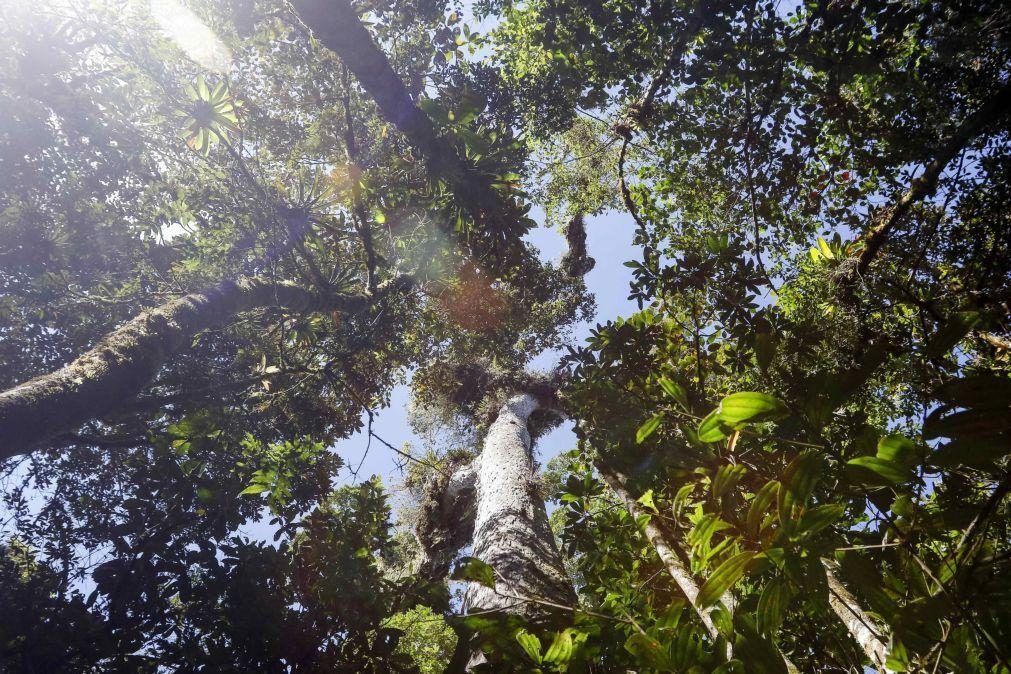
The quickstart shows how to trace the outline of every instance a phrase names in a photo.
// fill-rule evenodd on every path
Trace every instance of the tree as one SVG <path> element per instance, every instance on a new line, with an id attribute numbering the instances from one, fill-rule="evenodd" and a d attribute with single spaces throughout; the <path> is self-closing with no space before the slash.
<path id="1" fill-rule="evenodd" d="M 14 669 L 352 671 L 482 670 L 793 671 L 1011 672 L 1011 606 L 1008 602 L 1009 232 L 1011 22 L 1003 3 L 878 2 L 781 5 L 734 1 L 477 3 L 492 31 L 477 36 L 447 4 L 194 0 L 185 12 L 121 1 L 5 4 L 0 84 L 2 177 L 0 443 L 7 468 L 1 593 L 14 608 L 0 626 L 4 666 Z M 397 534 L 382 484 L 334 485 L 343 462 L 327 447 L 359 430 L 378 440 L 372 420 L 408 371 L 419 418 L 458 445 L 424 457 L 402 450 L 417 508 L 398 517 L 418 541 Z M 592 314 L 583 276 L 593 265 L 583 218 L 618 208 L 629 212 L 643 256 L 627 262 L 637 313 L 603 319 L 584 346 L 567 342 L 568 327 Z M 558 266 L 541 262 L 521 238 L 533 224 L 531 203 L 564 231 L 570 249 Z M 579 444 L 537 479 L 532 441 L 563 416 L 574 423 Z M 544 375 L 527 370 L 538 354 L 568 346 L 556 369 Z M 244 539 L 242 526 L 269 519 L 275 546 Z M 203 26 L 201 50 L 171 25 L 182 15 Z M 420 615 L 431 623 L 438 652 L 417 648 Z M 463 607 L 448 591 L 447 577 L 468 583 Z M 444 626 L 458 635 L 452 656 Z"/>

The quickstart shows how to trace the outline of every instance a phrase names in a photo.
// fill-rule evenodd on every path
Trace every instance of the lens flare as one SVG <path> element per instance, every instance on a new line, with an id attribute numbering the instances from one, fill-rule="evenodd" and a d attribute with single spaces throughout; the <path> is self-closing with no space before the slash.
<path id="1" fill-rule="evenodd" d="M 150 12 L 160 28 L 189 58 L 208 70 L 224 73 L 230 69 L 232 60 L 230 50 L 210 28 L 194 12 L 177 0 L 150 0 Z"/>

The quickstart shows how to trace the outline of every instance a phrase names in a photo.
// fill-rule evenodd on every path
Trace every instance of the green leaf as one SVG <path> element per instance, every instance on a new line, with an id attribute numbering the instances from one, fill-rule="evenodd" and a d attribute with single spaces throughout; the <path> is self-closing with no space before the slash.
<path id="1" fill-rule="evenodd" d="M 687 539 L 691 547 L 702 549 L 709 545 L 713 535 L 719 531 L 731 528 L 732 525 L 722 519 L 717 515 L 713 513 L 708 513 L 695 525 L 689 533 Z"/>
<path id="2" fill-rule="evenodd" d="M 451 576 L 452 580 L 461 580 L 471 582 L 475 582 L 490 588 L 495 588 L 495 576 L 493 568 L 485 562 L 473 557 L 463 557 L 458 562 Z"/>
<path id="3" fill-rule="evenodd" d="M 541 643 L 538 637 L 523 629 L 516 631 L 515 638 L 516 640 L 527 655 L 537 664 L 541 664 L 543 661 L 541 655 Z"/>
<path id="4" fill-rule="evenodd" d="M 688 403 L 687 394 L 683 387 L 667 377 L 659 377 L 658 382 L 662 389 L 684 408 L 688 409 Z"/>
<path id="5" fill-rule="evenodd" d="M 636 632 L 625 641 L 624 648 L 636 658 L 641 663 L 653 667 L 659 667 L 666 663 L 666 651 L 657 640 L 650 637 L 642 633 Z"/>
<path id="6" fill-rule="evenodd" d="M 706 608 L 718 602 L 727 591 L 742 578 L 748 565 L 757 553 L 750 551 L 743 551 L 724 561 L 704 584 L 697 598 L 698 608 Z"/>
<path id="7" fill-rule="evenodd" d="M 558 665 L 566 665 L 571 658 L 573 651 L 573 641 L 572 634 L 575 630 L 568 628 L 556 635 L 552 643 L 549 647 L 543 658 L 543 662 Z"/>
<path id="8" fill-rule="evenodd" d="M 940 437 L 955 438 L 963 437 L 982 438 L 1001 434 L 1011 430 L 1011 414 L 999 410 L 975 409 L 944 415 L 945 409 L 941 408 L 930 414 L 925 421 L 923 429 L 923 437 L 928 440 Z"/>
<path id="9" fill-rule="evenodd" d="M 912 441 L 904 436 L 896 434 L 892 434 L 884 437 L 879 440 L 877 447 L 877 457 L 883 460 L 889 461 L 897 465 L 903 466 L 911 468 L 917 461 L 915 446 Z"/>
<path id="10" fill-rule="evenodd" d="M 835 255 L 827 243 L 820 235 L 817 239 L 817 244 L 821 254 L 824 258 L 829 259 L 835 259 Z"/>
<path id="11" fill-rule="evenodd" d="M 774 336 L 770 333 L 766 332 L 759 332 L 755 334 L 753 347 L 755 352 L 756 360 L 759 366 L 763 371 L 768 369 L 771 364 L 776 352 L 776 344 Z"/>
<path id="12" fill-rule="evenodd" d="M 934 395 L 940 400 L 954 406 L 970 408 L 999 409 L 1011 407 L 1011 377 L 992 374 L 975 374 L 964 378 L 951 380 L 937 389 Z"/>
<path id="13" fill-rule="evenodd" d="M 239 495 L 254 495 L 262 493 L 270 490 L 270 485 L 266 484 L 259 483 L 255 483 L 250 485 L 240 492 Z"/>
<path id="14" fill-rule="evenodd" d="M 778 509 L 781 523 L 785 525 L 792 521 L 794 508 L 805 504 L 811 495 L 824 467 L 824 458 L 813 450 L 808 450 L 797 456 L 788 466 L 784 474 L 781 487 L 778 494 Z"/>
<path id="15" fill-rule="evenodd" d="M 876 475 L 884 479 L 886 484 L 901 484 L 909 480 L 911 476 L 908 470 L 904 467 L 892 461 L 878 457 L 857 457 L 847 462 L 847 466 L 853 466 L 873 472 Z"/>
<path id="16" fill-rule="evenodd" d="M 810 536 L 824 529 L 836 521 L 842 516 L 846 509 L 845 504 L 826 504 L 806 510 L 802 516 L 798 525 L 798 533 Z"/>
<path id="17" fill-rule="evenodd" d="M 713 498 L 721 498 L 727 491 L 735 486 L 745 474 L 746 470 L 744 466 L 739 464 L 727 464 L 719 467 L 712 481 L 711 491 Z"/>
<path id="18" fill-rule="evenodd" d="M 733 432 L 723 421 L 717 409 L 707 415 L 700 423 L 698 429 L 698 439 L 702 442 L 718 442 Z"/>
<path id="19" fill-rule="evenodd" d="M 687 503 L 688 499 L 693 493 L 696 485 L 693 481 L 684 485 L 677 491 L 672 502 L 672 509 L 676 516 L 679 515 Z"/>
<path id="20" fill-rule="evenodd" d="M 653 490 L 649 489 L 636 501 L 654 512 L 658 511 L 654 502 L 654 497 Z"/>
<path id="21" fill-rule="evenodd" d="M 780 484 L 776 479 L 765 484 L 757 493 L 750 506 L 746 519 L 746 524 L 748 532 L 751 536 L 757 537 L 759 535 L 761 524 L 771 505 L 776 498 L 780 488 Z"/>
<path id="22" fill-rule="evenodd" d="M 663 418 L 661 414 L 656 414 L 649 419 L 638 428 L 636 435 L 636 443 L 642 443 L 654 433 L 658 428 Z"/>
<path id="23" fill-rule="evenodd" d="M 977 438 L 964 437 L 955 439 L 939 447 L 929 456 L 928 461 L 931 465 L 944 469 L 949 469 L 961 465 L 987 470 L 996 467 L 996 462 L 1011 452 L 1011 436 L 1004 434 L 989 437 Z"/>
<path id="24" fill-rule="evenodd" d="M 753 392 L 741 392 L 725 397 L 720 404 L 720 414 L 725 422 L 734 425 L 745 423 L 754 423 L 779 419 L 789 414 L 789 410 L 783 402 L 772 396 L 763 393 Z"/>
<path id="25" fill-rule="evenodd" d="M 725 397 L 717 408 L 703 419 L 698 428 L 699 439 L 704 442 L 717 442 L 747 424 L 779 419 L 789 414 L 789 410 L 784 403 L 776 398 L 763 393 L 751 392 L 739 392 Z"/>

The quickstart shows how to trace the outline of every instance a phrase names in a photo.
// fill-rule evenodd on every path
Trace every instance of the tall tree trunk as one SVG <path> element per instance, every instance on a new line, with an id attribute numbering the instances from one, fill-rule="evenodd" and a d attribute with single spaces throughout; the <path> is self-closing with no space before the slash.
<path id="1" fill-rule="evenodd" d="M 51 438 L 76 430 L 86 422 L 104 417 L 128 403 L 149 384 L 171 355 L 190 345 L 197 332 L 222 324 L 238 313 L 259 307 L 276 306 L 297 312 L 324 310 L 355 312 L 364 309 L 376 298 L 371 295 L 317 294 L 296 285 L 253 278 L 222 282 L 207 290 L 193 293 L 146 311 L 109 333 L 94 347 L 63 368 L 20 384 L 0 394 L 0 460 L 30 451 Z M 410 282 L 402 276 L 384 287 L 383 293 Z"/>
<path id="2" fill-rule="evenodd" d="M 476 509 L 473 545 L 473 556 L 491 565 L 497 575 L 494 589 L 473 582 L 464 594 L 467 611 L 499 610 L 535 619 L 549 613 L 542 604 L 525 600 L 536 599 L 574 608 L 577 600 L 564 568 L 549 525 L 545 507 L 535 479 L 530 436 L 527 425 L 529 417 L 539 407 L 536 398 L 529 394 L 518 394 L 510 398 L 502 407 L 488 431 L 481 455 L 477 458 Z"/>

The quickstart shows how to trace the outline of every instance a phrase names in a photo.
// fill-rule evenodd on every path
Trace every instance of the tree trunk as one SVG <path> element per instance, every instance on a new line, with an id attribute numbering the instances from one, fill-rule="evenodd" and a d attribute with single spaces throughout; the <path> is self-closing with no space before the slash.
<path id="1" fill-rule="evenodd" d="M 429 173 L 445 181 L 462 207 L 490 236 L 485 238 L 490 250 L 471 250 L 481 260 L 490 252 L 501 262 L 506 251 L 513 255 L 523 255 L 520 239 L 528 228 L 528 220 L 516 201 L 496 190 L 487 178 L 461 157 L 455 148 L 418 106 L 399 75 L 393 70 L 385 54 L 376 44 L 348 0 L 293 0 L 292 4 L 302 22 L 324 46 L 336 53 L 376 103 L 384 118 L 396 127 L 423 156 Z M 508 265 L 497 265 L 500 274 L 509 272 Z M 476 241 L 468 237 L 463 241 L 473 248 Z M 446 225 L 452 231 L 452 224 L 447 221 Z"/>
<path id="2" fill-rule="evenodd" d="M 528 393 L 512 396 L 503 406 L 488 431 L 482 452 L 477 461 L 476 512 L 473 545 L 473 556 L 491 565 L 497 575 L 494 589 L 473 582 L 465 593 L 465 606 L 468 611 L 499 610 L 537 620 L 552 612 L 543 605 L 531 600 L 541 600 L 573 608 L 577 601 L 556 546 L 535 478 L 530 437 L 527 425 L 530 414 L 539 407 L 536 398 Z"/>
<path id="3" fill-rule="evenodd" d="M 704 609 L 698 605 L 697 598 L 700 592 L 700 587 L 689 569 L 684 566 L 673 547 L 667 543 L 665 534 L 651 520 L 645 525 L 644 533 L 654 548 L 669 574 L 697 614 L 714 641 L 720 636 L 711 616 L 711 610 Z M 611 469 L 606 469 L 598 467 L 605 482 L 624 504 L 629 514 L 637 521 L 644 514 L 638 503 L 624 487 L 627 481 L 624 475 Z M 734 604 L 732 596 L 727 593 L 721 599 L 722 604 L 733 612 Z"/>
<path id="4" fill-rule="evenodd" d="M 888 672 L 884 665 L 887 659 L 888 649 L 876 631 L 876 625 L 860 605 L 857 599 L 842 583 L 835 573 L 834 563 L 823 559 L 829 591 L 829 604 L 833 611 L 837 615 L 851 635 L 877 669 Z"/>
<path id="5" fill-rule="evenodd" d="M 439 582 L 445 580 L 453 560 L 460 549 L 472 539 L 474 524 L 474 506 L 477 475 L 473 465 L 469 463 L 454 468 L 448 476 L 436 473 L 426 487 L 426 498 L 415 533 L 420 549 L 416 575 L 430 582 Z"/>
<path id="6" fill-rule="evenodd" d="M 644 532 L 671 576 L 696 612 L 714 641 L 720 636 L 710 614 L 712 610 L 706 610 L 698 606 L 697 599 L 700 589 L 689 569 L 684 566 L 675 550 L 667 541 L 667 533 L 653 523 L 651 518 L 644 528 Z M 626 479 L 619 471 L 600 469 L 605 482 L 619 497 L 634 520 L 638 520 L 643 513 L 638 503 L 625 488 Z M 736 603 L 732 595 L 728 591 L 720 599 L 720 603 L 733 613 L 736 607 Z M 790 674 L 796 674 L 800 671 L 785 654 L 781 654 L 786 671 Z M 733 657 L 732 645 L 728 643 L 727 648 L 728 659 Z"/>
<path id="7" fill-rule="evenodd" d="M 316 294 L 294 284 L 274 283 L 254 278 L 223 282 L 207 290 L 193 293 L 146 311 L 109 333 L 93 348 L 59 370 L 35 378 L 0 393 L 0 460 L 30 451 L 49 439 L 76 430 L 85 423 L 110 414 L 129 402 L 148 385 L 171 355 L 190 345 L 197 332 L 222 324 L 238 313 L 259 307 L 276 306 L 297 312 L 324 310 L 355 312 L 364 308 L 376 298 L 370 295 Z M 401 287 L 406 277 L 402 277 L 383 288 Z"/>
<path id="8" fill-rule="evenodd" d="M 914 204 L 930 196 L 936 191 L 939 180 L 946 166 L 966 148 L 970 142 L 1011 111 L 1011 84 L 1005 84 L 973 114 L 958 126 L 939 150 L 933 160 L 926 164 L 923 172 L 895 204 L 882 213 L 879 222 L 862 237 L 864 247 L 858 258 L 855 274 L 850 280 L 855 280 L 864 275 L 896 225 L 910 211 Z"/>

